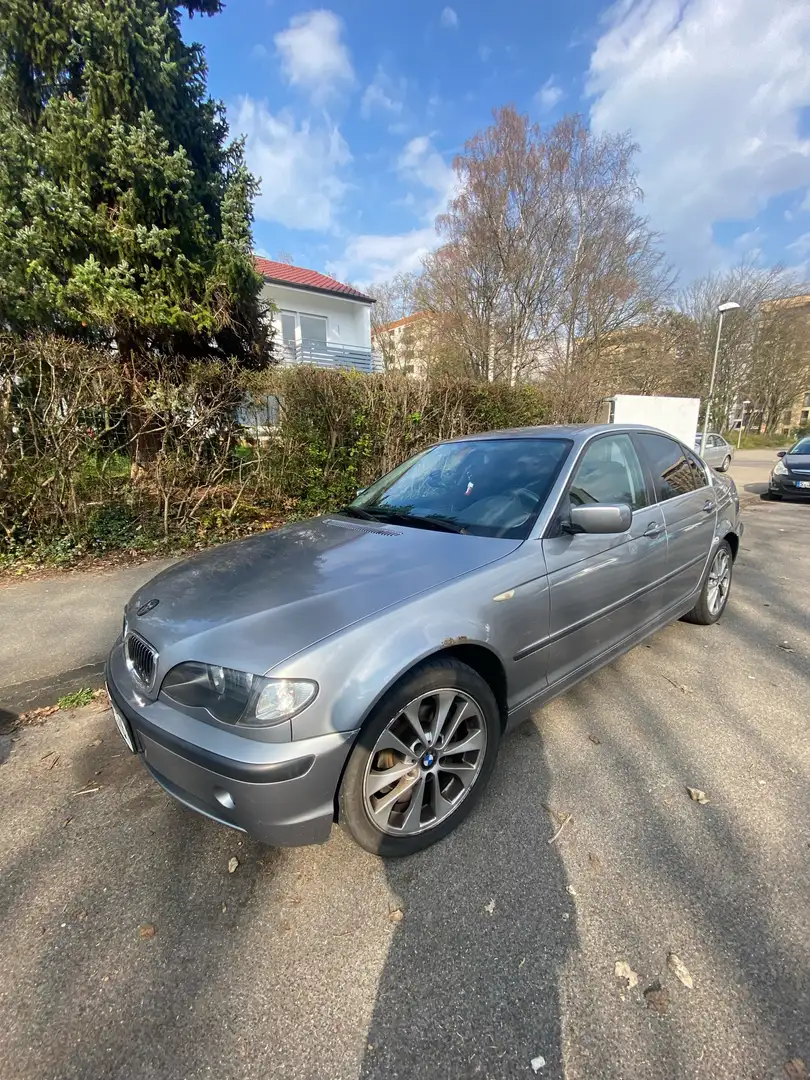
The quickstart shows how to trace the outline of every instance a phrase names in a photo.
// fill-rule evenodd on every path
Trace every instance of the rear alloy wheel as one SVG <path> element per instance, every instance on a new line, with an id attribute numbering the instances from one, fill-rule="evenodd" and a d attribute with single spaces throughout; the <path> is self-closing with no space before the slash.
<path id="1" fill-rule="evenodd" d="M 723 462 L 718 471 L 722 473 L 726 473 L 730 466 L 732 460 L 730 455 L 727 455 Z"/>
<path id="2" fill-rule="evenodd" d="M 384 856 L 411 855 L 444 837 L 464 819 L 482 793 L 497 755 L 501 731 L 499 712 L 491 688 L 474 670 L 455 660 L 437 660 L 420 666 L 388 694 L 372 713 L 351 755 L 340 790 L 340 819 L 363 848 Z"/>
<path id="3" fill-rule="evenodd" d="M 715 552 L 703 584 L 698 602 L 684 617 L 686 621 L 701 625 L 711 625 L 719 620 L 725 608 L 731 588 L 733 560 L 731 549 L 727 541 L 723 540 Z"/>

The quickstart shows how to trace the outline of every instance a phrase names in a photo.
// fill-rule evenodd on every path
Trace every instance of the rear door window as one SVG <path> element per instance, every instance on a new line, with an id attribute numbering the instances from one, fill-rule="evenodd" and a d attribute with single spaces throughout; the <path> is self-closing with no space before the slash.
<path id="1" fill-rule="evenodd" d="M 657 501 L 663 502 L 689 492 L 699 490 L 708 485 L 708 478 L 704 467 L 695 456 L 674 440 L 665 436 L 645 433 L 638 433 L 637 438 L 649 463 L 655 488 Z"/>

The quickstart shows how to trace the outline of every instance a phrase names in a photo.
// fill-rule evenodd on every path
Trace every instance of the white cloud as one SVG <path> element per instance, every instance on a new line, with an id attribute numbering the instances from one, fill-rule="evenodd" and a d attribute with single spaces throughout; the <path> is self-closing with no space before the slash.
<path id="1" fill-rule="evenodd" d="M 481 61 L 485 63 L 489 60 L 492 54 L 492 49 L 489 45 L 481 44 L 478 48 L 478 54 Z"/>
<path id="2" fill-rule="evenodd" d="M 291 228 L 327 231 L 335 228 L 336 215 L 347 187 L 341 176 L 342 171 L 352 160 L 348 146 L 336 125 L 313 126 L 308 120 L 299 124 L 287 111 L 272 115 L 265 104 L 244 96 L 232 115 L 232 127 L 247 136 L 246 151 L 247 163 L 254 174 L 262 178 L 261 192 L 255 203 L 255 214 L 261 220 L 277 222 Z"/>
<path id="3" fill-rule="evenodd" d="M 534 96 L 535 105 L 544 112 L 550 111 L 561 101 L 564 96 L 564 92 L 560 86 L 555 83 L 553 75 L 546 80 L 541 88 Z"/>
<path id="4" fill-rule="evenodd" d="M 810 188 L 808 188 L 804 199 L 800 205 L 799 209 L 804 212 L 810 212 Z"/>
<path id="5" fill-rule="evenodd" d="M 321 9 L 292 17 L 288 27 L 275 35 L 274 41 L 284 75 L 290 85 L 299 87 L 308 92 L 314 104 L 323 104 L 336 93 L 355 84 L 355 75 L 348 49 L 341 39 L 344 22 L 330 10 Z"/>
<path id="6" fill-rule="evenodd" d="M 395 235 L 358 235 L 350 241 L 340 259 L 327 264 L 327 272 L 342 280 L 349 280 L 363 287 L 371 287 L 375 283 L 385 280 L 400 272 L 419 271 L 423 257 L 437 245 L 437 235 L 431 226 Z"/>
<path id="7" fill-rule="evenodd" d="M 396 171 L 403 181 L 423 191 L 421 196 L 409 190 L 400 204 L 409 208 L 424 222 L 423 226 L 394 235 L 376 234 L 357 235 L 351 239 L 341 257 L 329 265 L 329 272 L 341 279 L 361 283 L 368 287 L 399 272 L 419 271 L 423 257 L 438 245 L 439 239 L 433 223 L 436 216 L 444 210 L 456 191 L 457 178 L 454 172 L 434 146 L 430 136 L 423 135 L 412 139 L 405 145 L 396 162 Z"/>
<path id="8" fill-rule="evenodd" d="M 763 209 L 771 197 L 810 183 L 810 140 L 800 135 L 800 109 L 810 103 L 810 4 L 798 0 L 620 0 L 608 14 L 605 29 L 591 57 L 587 91 L 594 96 L 590 119 L 596 132 L 629 130 L 641 146 L 639 177 L 653 224 L 664 231 L 669 251 L 689 276 L 722 259 L 712 240 L 712 224 L 723 219 L 750 219 Z"/>
<path id="9" fill-rule="evenodd" d="M 443 210 L 454 193 L 457 181 L 456 174 L 433 145 L 429 136 L 424 135 L 413 138 L 406 144 L 397 161 L 397 170 L 402 178 L 411 183 L 416 183 L 430 192 L 430 203 L 425 212 L 427 218 L 431 219 Z"/>
<path id="10" fill-rule="evenodd" d="M 456 11 L 451 6 L 447 6 L 441 11 L 440 20 L 442 26 L 449 29 L 453 29 L 458 27 L 459 21 Z"/>
<path id="11" fill-rule="evenodd" d="M 379 112 L 397 115 L 401 114 L 404 106 L 405 80 L 395 80 L 384 71 L 382 67 L 378 67 L 373 80 L 366 88 L 361 101 L 361 115 L 368 120 L 375 112 Z"/>
<path id="12" fill-rule="evenodd" d="M 795 252 L 800 259 L 810 255 L 810 232 L 806 232 L 795 241 L 788 246 L 788 250 Z"/>

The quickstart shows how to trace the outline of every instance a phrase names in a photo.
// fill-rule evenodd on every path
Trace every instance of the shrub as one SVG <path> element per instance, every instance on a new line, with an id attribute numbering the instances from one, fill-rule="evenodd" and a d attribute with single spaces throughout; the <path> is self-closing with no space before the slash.
<path id="1" fill-rule="evenodd" d="M 24 340 L 0 335 L 0 559 L 40 553 L 55 562 L 69 561 L 78 553 L 161 543 L 197 545 L 239 534 L 260 524 L 314 513 L 343 503 L 378 476 L 431 443 L 476 431 L 542 423 L 546 406 L 537 388 L 442 378 L 424 382 L 397 374 L 369 375 L 304 366 L 248 374 L 217 359 L 184 366 L 181 382 L 172 368 L 160 368 L 135 391 L 125 391 L 115 353 L 46 335 Z M 152 453 L 148 471 L 133 471 L 130 452 L 133 413 L 149 430 Z M 277 426 L 257 428 L 255 417 L 269 412 Z"/>

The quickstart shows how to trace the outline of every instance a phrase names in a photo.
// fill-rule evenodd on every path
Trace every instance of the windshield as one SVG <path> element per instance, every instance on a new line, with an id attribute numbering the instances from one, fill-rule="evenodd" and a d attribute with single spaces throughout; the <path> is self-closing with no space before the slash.
<path id="1" fill-rule="evenodd" d="M 517 437 L 439 444 L 413 457 L 373 484 L 356 498 L 344 512 L 379 520 L 486 536 L 522 539 L 527 536 L 571 446 L 570 440 L 547 438 L 521 438 Z"/>
<path id="2" fill-rule="evenodd" d="M 792 455 L 805 455 L 810 456 L 810 438 L 805 438 L 798 441 L 788 453 Z"/>

